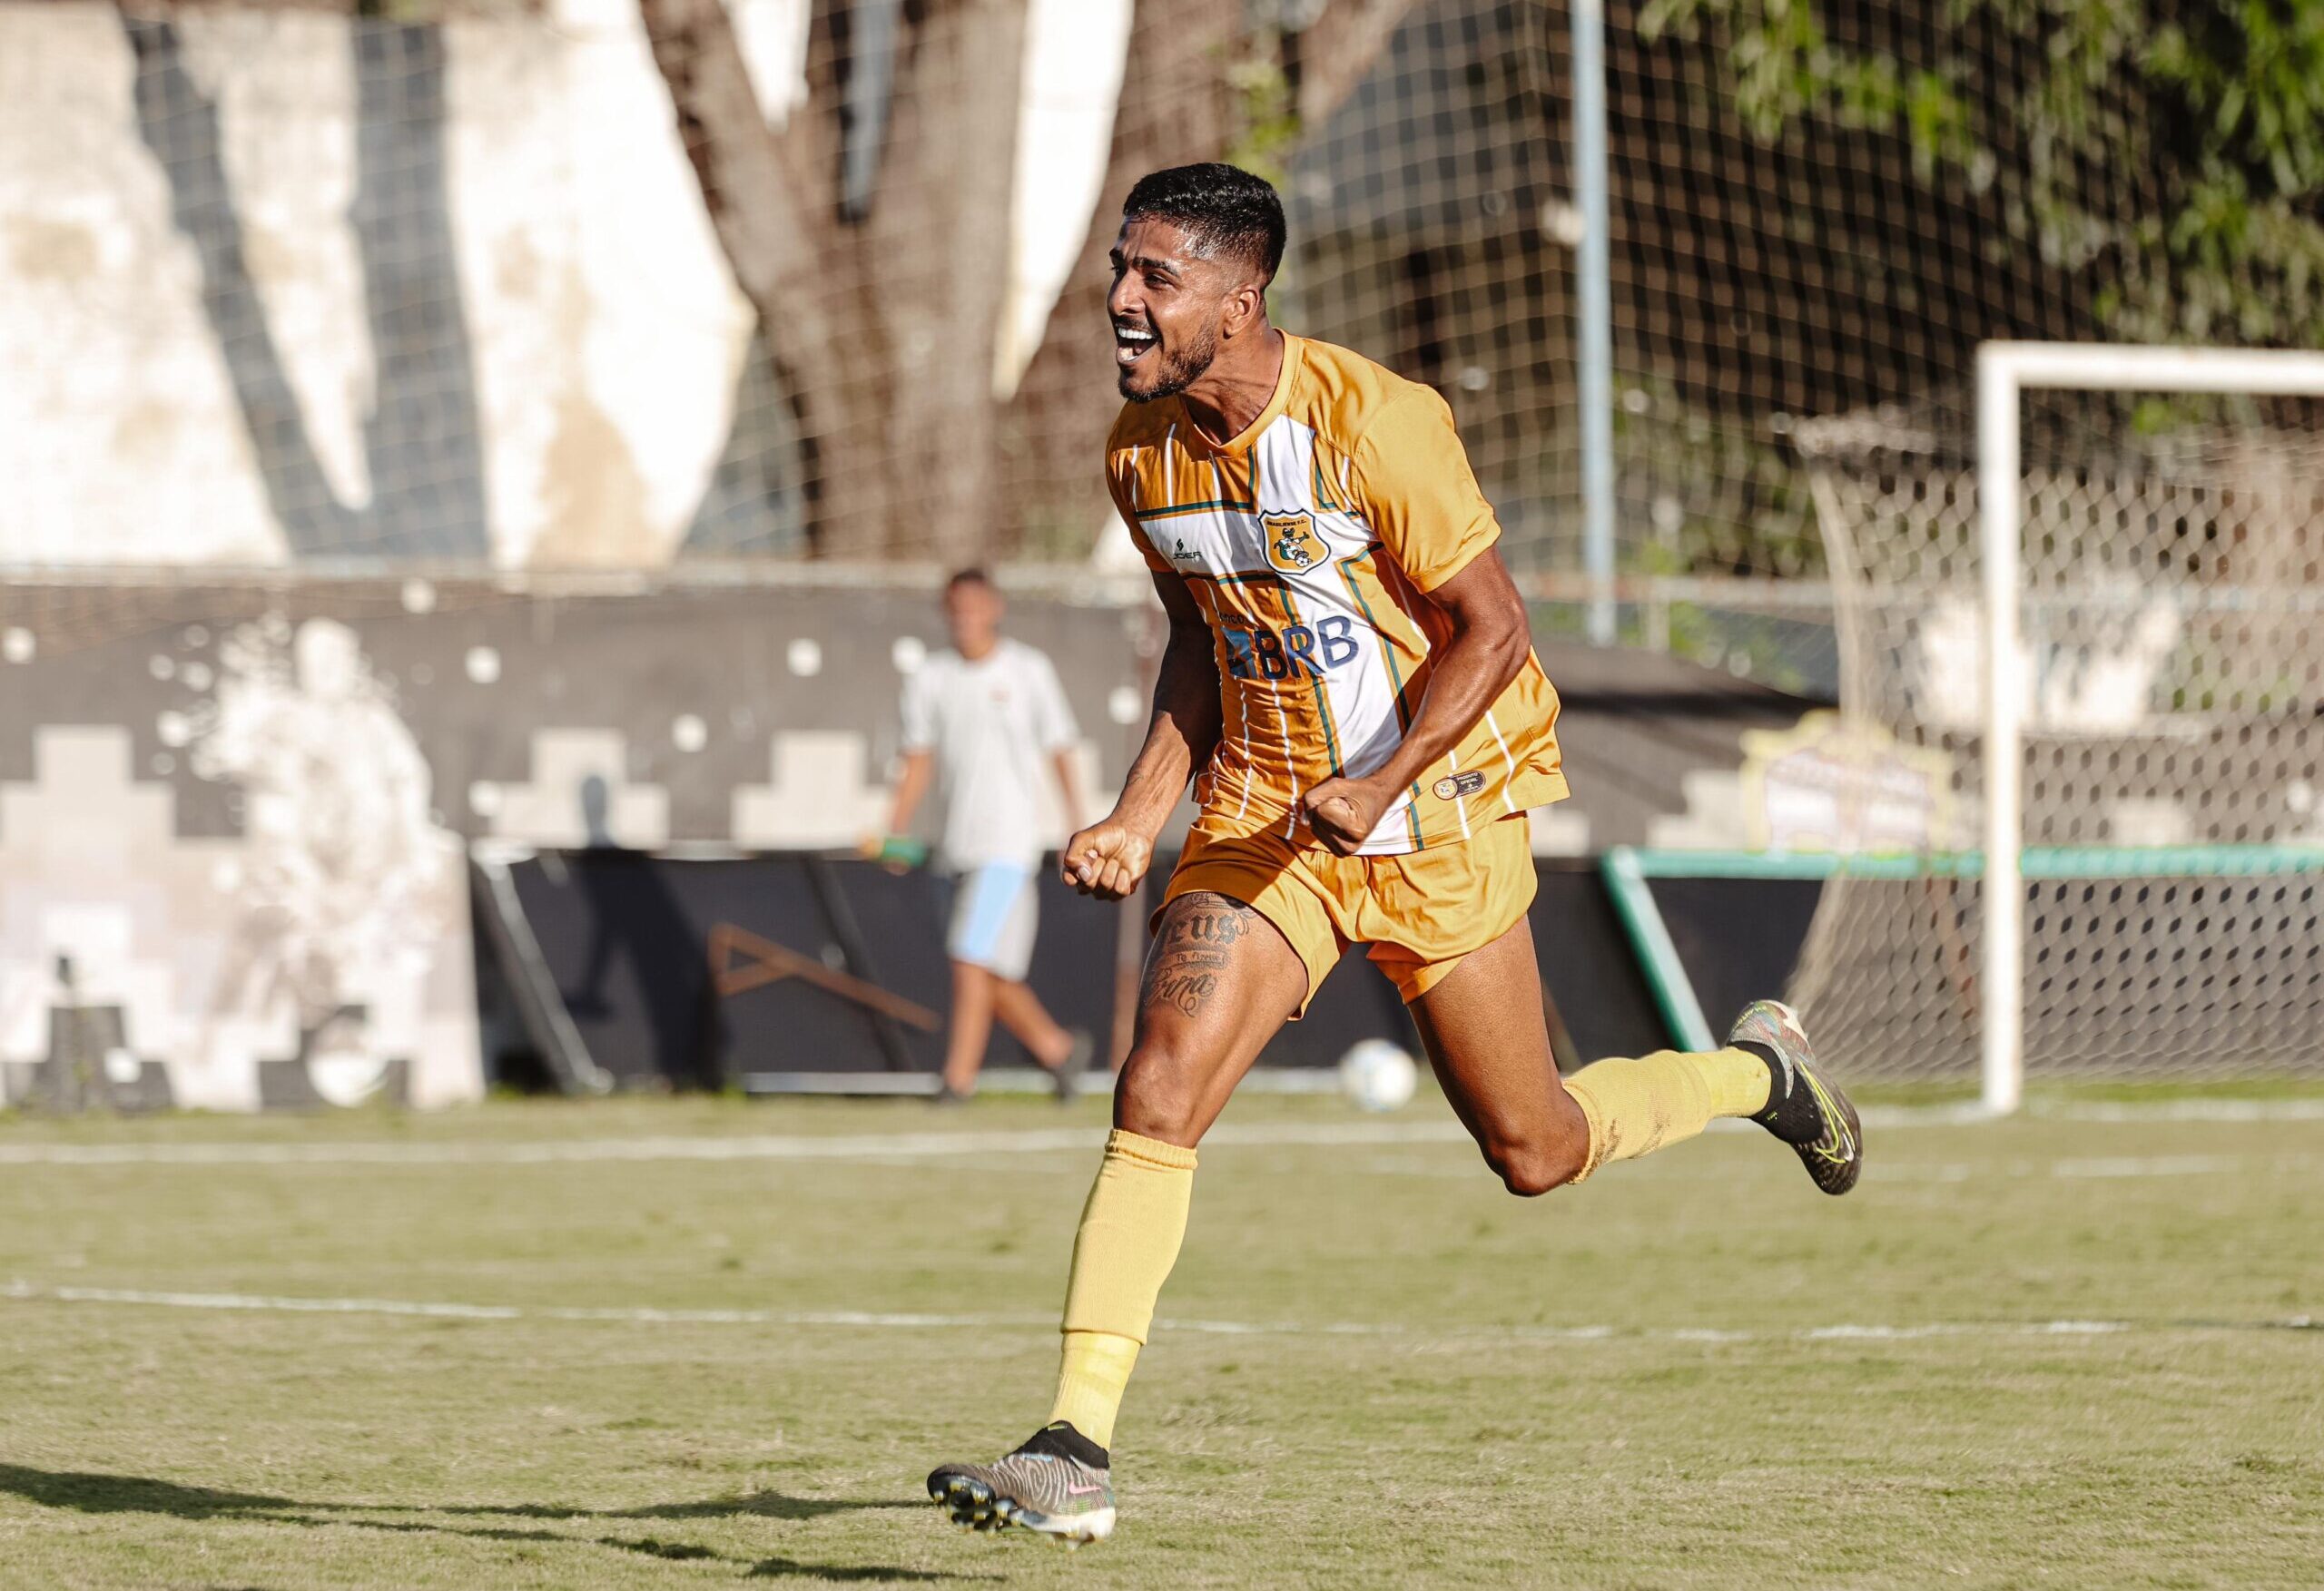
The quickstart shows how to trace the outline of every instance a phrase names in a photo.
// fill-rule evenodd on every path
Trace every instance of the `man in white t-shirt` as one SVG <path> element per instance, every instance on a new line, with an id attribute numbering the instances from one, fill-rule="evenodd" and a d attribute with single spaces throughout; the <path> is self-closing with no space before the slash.
<path id="1" fill-rule="evenodd" d="M 1036 879 L 1044 849 L 1039 800 L 1046 763 L 1059 785 L 1067 830 L 1078 825 L 1081 810 L 1070 753 L 1078 734 L 1052 664 L 1042 653 L 1001 635 L 1002 598 L 981 569 L 955 573 L 944 589 L 943 608 L 955 648 L 931 655 L 908 680 L 901 697 L 903 768 L 889 825 L 890 834 L 903 835 L 931 783 L 937 784 L 944 814 L 933 859 L 956 880 L 947 948 L 952 966 L 953 999 L 941 1097 L 958 1101 L 973 1091 L 995 1016 L 1057 1077 L 1059 1097 L 1068 1097 L 1088 1059 L 1088 1039 L 1060 1028 L 1025 982 L 1038 926 Z"/>

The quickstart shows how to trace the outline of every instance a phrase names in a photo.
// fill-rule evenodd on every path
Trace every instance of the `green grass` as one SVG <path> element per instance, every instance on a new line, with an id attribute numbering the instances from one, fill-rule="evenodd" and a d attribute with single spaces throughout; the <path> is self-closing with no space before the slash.
<path id="1" fill-rule="evenodd" d="M 1206 1148 L 1191 1233 L 1162 1313 L 1270 1331 L 1162 1330 L 1144 1357 L 1118 1439 L 1120 1534 L 1083 1553 L 951 1532 L 919 1489 L 933 1461 L 1009 1446 L 1045 1413 L 1061 1277 L 1092 1150 L 935 1157 L 368 1164 L 351 1147 L 1044 1129 L 1060 1115 L 1031 1101 L 938 1115 L 921 1106 L 683 1101 L 495 1105 L 438 1117 L 0 1122 L 0 1156 L 53 1145 L 344 1144 L 350 1160 L 300 1164 L 0 1164 L 0 1586 L 113 1587 L 655 1587 L 750 1583 L 1224 1587 L 2315 1585 L 2324 1557 L 2324 1331 L 2281 1323 L 2324 1311 L 2324 1122 L 2073 1121 L 1876 1125 L 1866 1186 L 1832 1202 L 1756 1132 L 1724 1132 L 1536 1203 L 1509 1199 L 1459 1143 Z M 249 1311 L 60 1299 L 71 1289 L 451 1301 L 522 1311 L 495 1321 Z M 870 1325 L 565 1320 L 536 1311 L 638 1308 L 970 1314 L 998 1324 Z M 1335 1101 L 1249 1097 L 1228 1113 L 1237 1125 L 1355 1122 Z M 1839 1325 L 1960 1328 L 1945 1335 L 1811 1336 Z M 2054 1321 L 2122 1322 L 2120 1331 L 2009 1331 Z M 1443 1103 L 1425 1097 L 1395 1123 L 1442 1122 Z M 1098 1137 L 1098 1105 L 1062 1117 Z"/>

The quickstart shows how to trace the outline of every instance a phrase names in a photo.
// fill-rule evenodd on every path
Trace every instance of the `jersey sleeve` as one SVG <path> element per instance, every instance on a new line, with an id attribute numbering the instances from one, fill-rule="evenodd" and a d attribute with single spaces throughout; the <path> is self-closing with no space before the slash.
<path id="1" fill-rule="evenodd" d="M 906 679 L 901 695 L 901 746 L 906 752 L 920 752 L 932 749 L 937 739 L 930 672 L 924 665 Z"/>
<path id="2" fill-rule="evenodd" d="M 1361 508 L 1397 565 L 1421 590 L 1432 590 L 1452 578 L 1500 537 L 1498 520 L 1474 478 L 1447 403 L 1431 388 L 1409 389 L 1382 409 L 1368 424 L 1354 452 Z"/>

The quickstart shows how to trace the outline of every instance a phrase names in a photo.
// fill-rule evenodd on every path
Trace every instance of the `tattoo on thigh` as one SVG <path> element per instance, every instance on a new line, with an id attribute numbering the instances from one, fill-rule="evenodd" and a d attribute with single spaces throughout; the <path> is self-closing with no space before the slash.
<path id="1" fill-rule="evenodd" d="M 1192 1018 L 1218 990 L 1229 964 L 1231 948 L 1255 928 L 1258 914 L 1251 908 L 1224 896 L 1208 893 L 1182 897 L 1165 916 L 1161 936 L 1149 956 L 1145 983 L 1145 1002 L 1165 1001 Z"/>

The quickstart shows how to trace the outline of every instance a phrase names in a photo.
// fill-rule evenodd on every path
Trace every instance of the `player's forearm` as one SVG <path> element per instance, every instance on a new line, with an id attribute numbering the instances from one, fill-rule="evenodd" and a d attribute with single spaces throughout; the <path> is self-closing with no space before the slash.
<path id="1" fill-rule="evenodd" d="M 1433 654 L 1427 685 L 1413 722 L 1391 758 L 1369 778 L 1384 790 L 1400 791 L 1412 784 L 1462 741 L 1524 666 L 1531 651 L 1530 632 L 1521 622 L 1512 625 L 1502 622 L 1458 627 L 1451 643 Z"/>
<path id="2" fill-rule="evenodd" d="M 1221 733 L 1221 704 L 1216 663 L 1206 632 L 1189 632 L 1175 625 L 1157 682 L 1147 734 L 1116 803 L 1112 819 L 1148 837 L 1157 833 L 1196 771 L 1208 763 Z"/>
<path id="3" fill-rule="evenodd" d="M 910 751 L 905 753 L 903 768 L 892 803 L 887 830 L 891 835 L 905 833 L 932 780 L 933 753 L 929 751 Z"/>

